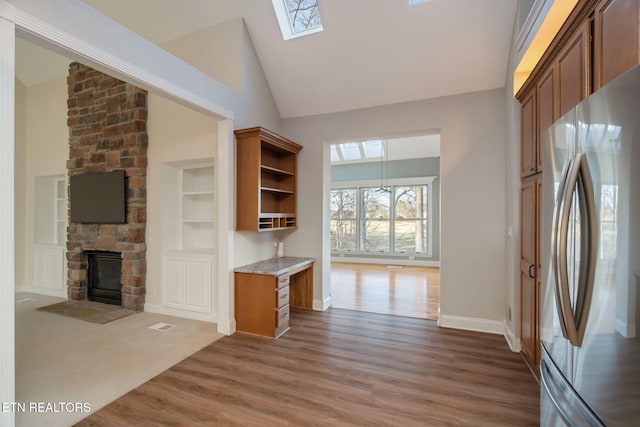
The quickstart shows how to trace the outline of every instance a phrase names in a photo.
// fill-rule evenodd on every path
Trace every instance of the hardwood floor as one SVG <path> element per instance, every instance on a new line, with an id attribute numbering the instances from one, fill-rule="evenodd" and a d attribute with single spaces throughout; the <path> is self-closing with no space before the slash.
<path id="1" fill-rule="evenodd" d="M 240 334 L 222 338 L 80 422 L 76 426 L 211 426 L 215 425 L 274 426 L 382 425 L 387 426 L 518 426 L 539 424 L 539 388 L 519 354 L 512 353 L 502 336 L 439 328 L 430 320 L 391 316 L 337 309 L 320 312 L 293 309 L 291 315 L 291 330 L 278 340 Z"/>
<path id="2" fill-rule="evenodd" d="M 404 266 L 400 268 L 389 268 L 385 265 L 333 262 L 331 266 L 331 282 L 332 306 L 338 308 L 394 315 L 422 318 L 437 319 L 440 296 L 440 269 L 436 267 L 426 267 Z"/>

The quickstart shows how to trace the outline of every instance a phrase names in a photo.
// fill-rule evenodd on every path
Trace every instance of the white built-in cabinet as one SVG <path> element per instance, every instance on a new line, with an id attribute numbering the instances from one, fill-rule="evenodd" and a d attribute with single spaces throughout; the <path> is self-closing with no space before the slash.
<path id="1" fill-rule="evenodd" d="M 58 296 L 65 296 L 65 267 L 66 263 L 65 256 L 67 213 L 67 202 L 66 179 L 65 175 L 36 176 L 34 184 L 34 235 L 33 258 L 33 278 L 32 282 L 33 291 Z"/>
<path id="2" fill-rule="evenodd" d="M 215 217 L 214 172 L 213 159 L 169 163 L 165 165 L 163 172 L 163 224 L 162 245 L 163 249 L 162 264 L 162 305 L 167 313 L 198 319 L 215 321 L 213 282 L 215 234 Z"/>

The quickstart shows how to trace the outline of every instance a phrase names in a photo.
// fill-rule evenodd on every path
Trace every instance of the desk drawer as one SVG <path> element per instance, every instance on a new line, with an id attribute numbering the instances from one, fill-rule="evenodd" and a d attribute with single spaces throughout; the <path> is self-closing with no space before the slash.
<path id="1" fill-rule="evenodd" d="M 276 286 L 277 288 L 281 288 L 285 286 L 288 286 L 290 282 L 290 276 L 287 274 L 283 274 L 285 275 L 279 276 L 277 277 Z"/>
<path id="2" fill-rule="evenodd" d="M 288 304 L 281 308 L 276 311 L 276 328 L 280 328 L 281 326 L 288 325 L 289 321 L 289 313 L 290 315 L 289 308 L 290 308 Z"/>
<path id="3" fill-rule="evenodd" d="M 281 288 L 276 291 L 276 307 L 279 308 L 289 304 L 290 292 L 290 287 L 288 286 L 284 286 L 286 287 Z"/>

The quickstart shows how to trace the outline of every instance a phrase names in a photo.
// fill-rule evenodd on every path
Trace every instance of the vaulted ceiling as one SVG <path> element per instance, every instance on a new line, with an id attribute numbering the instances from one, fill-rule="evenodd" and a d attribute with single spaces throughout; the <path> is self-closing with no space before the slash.
<path id="1" fill-rule="evenodd" d="M 155 43 L 159 44 L 214 25 L 242 17 L 245 22 L 281 116 L 292 117 L 335 112 L 485 90 L 503 87 L 506 79 L 507 63 L 517 4 L 516 0 L 434 0 L 413 6 L 406 0 L 318 0 L 325 31 L 286 41 L 282 38 L 270 0 L 83 0 L 89 5 Z"/>

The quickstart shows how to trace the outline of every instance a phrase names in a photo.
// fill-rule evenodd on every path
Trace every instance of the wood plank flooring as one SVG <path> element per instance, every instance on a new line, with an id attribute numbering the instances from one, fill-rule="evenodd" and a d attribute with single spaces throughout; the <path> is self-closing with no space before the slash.
<path id="1" fill-rule="evenodd" d="M 440 296 L 440 269 L 436 267 L 403 266 L 399 268 L 389 268 L 385 265 L 333 262 L 331 266 L 331 282 L 332 306 L 338 308 L 394 315 L 422 318 L 437 319 Z"/>
<path id="2" fill-rule="evenodd" d="M 222 338 L 80 422 L 76 426 L 204 426 L 227 425 L 250 426 L 326 426 L 330 425 L 407 426 L 518 426 L 539 424 L 539 388 L 519 354 L 512 353 L 502 336 L 439 328 L 430 320 L 391 316 L 337 309 L 320 312 L 293 309 L 291 315 L 291 330 L 278 340 L 240 334 Z"/>

